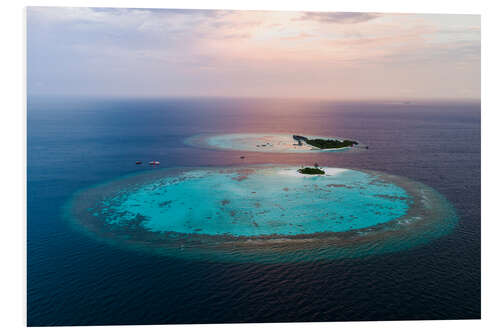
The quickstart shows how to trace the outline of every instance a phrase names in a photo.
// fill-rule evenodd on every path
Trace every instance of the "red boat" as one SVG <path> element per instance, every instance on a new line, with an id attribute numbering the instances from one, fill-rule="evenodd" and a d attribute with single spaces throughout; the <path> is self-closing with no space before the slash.
<path id="1" fill-rule="evenodd" d="M 138 164 L 142 164 L 142 161 L 136 161 L 135 164 L 140 165 Z"/>

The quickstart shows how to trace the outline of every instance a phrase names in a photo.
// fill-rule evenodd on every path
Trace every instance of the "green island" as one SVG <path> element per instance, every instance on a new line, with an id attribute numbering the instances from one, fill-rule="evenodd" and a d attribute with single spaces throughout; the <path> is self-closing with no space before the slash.
<path id="1" fill-rule="evenodd" d="M 358 142 L 350 140 L 322 139 L 318 138 L 314 139 L 309 139 L 306 137 L 298 135 L 293 135 L 293 138 L 298 141 L 298 145 L 302 145 L 302 141 L 314 147 L 321 149 L 335 149 L 340 148 L 351 147 L 358 144 Z"/>
<path id="2" fill-rule="evenodd" d="M 346 140 L 341 141 L 339 140 L 335 140 L 313 139 L 307 139 L 306 143 L 312 146 L 322 149 L 342 148 L 347 147 L 351 147 L 358 144 L 356 141 Z"/>
<path id="3" fill-rule="evenodd" d="M 322 170 L 317 167 L 311 168 L 313 167 L 303 167 L 305 168 L 298 169 L 298 172 L 302 174 L 315 175 L 321 175 L 325 174 L 325 171 Z"/>

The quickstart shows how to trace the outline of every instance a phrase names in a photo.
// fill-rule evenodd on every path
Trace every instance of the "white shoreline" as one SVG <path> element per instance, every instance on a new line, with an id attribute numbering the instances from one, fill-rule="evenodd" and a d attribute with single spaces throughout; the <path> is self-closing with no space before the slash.
<path id="1" fill-rule="evenodd" d="M 328 167 L 324 167 L 326 168 L 319 168 L 325 172 L 325 174 L 323 175 L 315 175 L 303 174 L 299 172 L 298 173 L 298 169 L 281 169 L 277 171 L 277 174 L 281 176 L 298 177 L 307 177 L 328 176 L 336 176 L 348 171 L 348 169 L 340 168 Z"/>

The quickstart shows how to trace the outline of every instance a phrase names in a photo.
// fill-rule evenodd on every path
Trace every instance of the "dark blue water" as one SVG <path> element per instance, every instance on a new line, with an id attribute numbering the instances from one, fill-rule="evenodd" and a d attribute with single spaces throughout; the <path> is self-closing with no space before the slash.
<path id="1" fill-rule="evenodd" d="M 375 103 L 339 103 L 281 100 L 221 99 L 118 100 L 100 99 L 29 97 L 28 104 L 28 265 L 27 305 L 28 325 L 82 325 L 317 321 L 437 319 L 480 318 L 480 103 L 421 103 L 410 105 Z M 148 168 L 134 165 L 136 160 L 148 161 L 153 159 L 161 161 L 161 167 L 237 165 L 267 163 L 313 164 L 376 170 L 408 177 L 429 185 L 444 195 L 454 206 L 460 218 L 458 225 L 452 233 L 425 245 L 401 252 L 355 259 L 287 264 L 225 263 L 179 259 L 114 246 L 91 237 L 72 227 L 62 216 L 62 208 L 74 192 L 85 187 Z M 242 160 L 239 152 L 211 150 L 185 146 L 182 141 L 188 136 L 203 133 L 242 132 L 292 132 L 353 138 L 369 146 L 368 150 L 356 153 L 304 154 L 273 154 L 244 152 L 246 158 Z"/>

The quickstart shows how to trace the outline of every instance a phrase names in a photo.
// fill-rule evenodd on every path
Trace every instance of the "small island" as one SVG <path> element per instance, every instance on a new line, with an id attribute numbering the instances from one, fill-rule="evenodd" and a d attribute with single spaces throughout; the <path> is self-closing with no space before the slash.
<path id="1" fill-rule="evenodd" d="M 363 145 L 353 140 L 336 137 L 320 137 L 313 135 L 309 135 L 286 133 L 223 133 L 225 134 L 205 135 L 199 135 L 191 137 L 184 141 L 189 145 L 207 148 L 214 148 L 222 150 L 226 150 L 274 153 L 307 153 L 330 152 L 340 152 L 356 148 Z"/>
<path id="2" fill-rule="evenodd" d="M 322 139 L 318 138 L 314 139 L 308 139 L 307 137 L 298 135 L 293 135 L 294 140 L 298 140 L 298 145 L 302 145 L 302 141 L 311 146 L 321 149 L 336 149 L 340 148 L 351 147 L 358 144 L 358 142 L 350 140 Z"/>
<path id="3" fill-rule="evenodd" d="M 313 175 L 324 175 L 325 173 L 325 171 L 321 170 L 319 167 L 315 166 L 314 168 L 310 167 L 305 167 L 297 170 L 298 172 L 302 174 Z"/>

